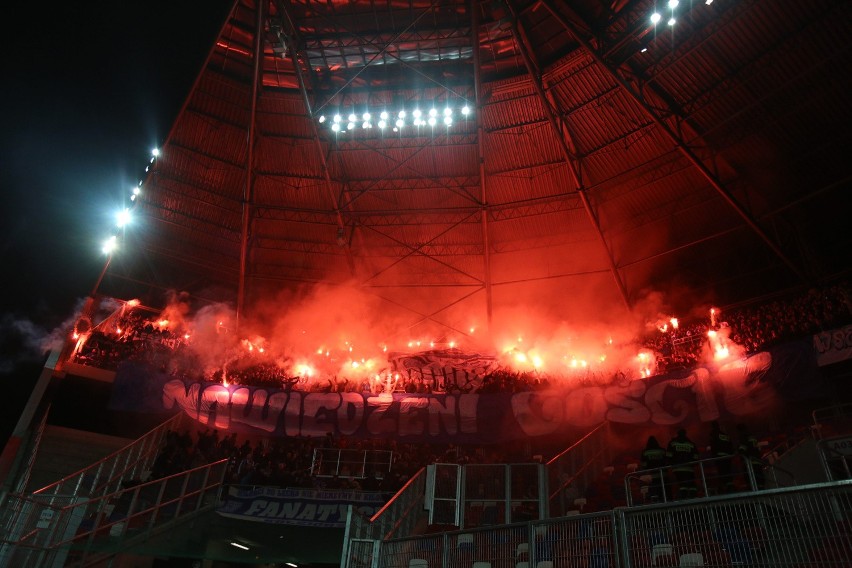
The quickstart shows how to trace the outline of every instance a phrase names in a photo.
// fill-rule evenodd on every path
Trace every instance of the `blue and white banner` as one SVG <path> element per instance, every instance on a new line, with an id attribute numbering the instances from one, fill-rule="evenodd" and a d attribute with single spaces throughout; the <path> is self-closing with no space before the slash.
<path id="1" fill-rule="evenodd" d="M 536 436 L 578 434 L 603 421 L 626 424 L 667 426 L 716 420 L 735 420 L 780 412 L 785 402 L 795 403 L 824 396 L 827 391 L 820 377 L 813 347 L 809 338 L 721 364 L 642 379 L 618 381 L 604 385 L 552 381 L 549 388 L 522 392 L 439 394 L 398 393 L 374 395 L 357 392 L 325 393 L 180 380 L 148 365 L 132 362 L 118 368 L 111 404 L 111 409 L 155 412 L 180 411 L 209 427 L 248 434 L 293 437 L 322 437 L 327 434 L 358 438 L 391 438 L 409 442 L 493 444 Z"/>
<path id="2" fill-rule="evenodd" d="M 346 522 L 348 506 L 352 505 L 360 514 L 370 517 L 384 505 L 388 497 L 386 493 L 345 490 L 286 489 L 269 487 L 247 488 L 231 487 L 224 502 L 216 511 L 226 517 L 267 523 L 332 528 L 343 528 Z"/>

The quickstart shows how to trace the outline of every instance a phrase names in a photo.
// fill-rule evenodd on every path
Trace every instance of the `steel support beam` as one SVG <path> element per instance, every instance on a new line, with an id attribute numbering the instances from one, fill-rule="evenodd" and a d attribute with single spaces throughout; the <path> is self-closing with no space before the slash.
<path id="1" fill-rule="evenodd" d="M 245 170 L 245 181 L 242 204 L 242 216 L 240 262 L 236 314 L 236 327 L 238 331 L 241 319 L 244 315 L 248 258 L 250 249 L 252 210 L 254 187 L 253 171 L 254 145 L 256 130 L 256 123 L 257 101 L 259 94 L 261 64 L 263 53 L 263 33 L 264 9 L 266 2 L 260 1 L 256 3 L 257 13 L 254 48 L 254 62 L 252 78 L 252 95 L 247 137 L 247 146 Z"/>
<path id="2" fill-rule="evenodd" d="M 532 58 L 531 51 L 514 8 L 509 0 L 505 0 L 512 17 L 511 32 L 521 54 L 535 90 L 539 98 L 563 155 L 589 220 L 594 228 L 607 257 L 611 273 L 627 309 L 631 308 L 630 299 L 602 230 L 596 214 L 592 207 L 583 183 L 581 169 L 582 164 L 581 159 L 572 148 L 569 148 L 569 141 L 573 147 L 570 134 L 560 123 L 548 98 L 543 86 L 539 71 Z"/>
<path id="3" fill-rule="evenodd" d="M 780 248 L 763 230 L 756 221 L 739 203 L 718 178 L 671 127 L 618 72 L 609 65 L 602 55 L 595 50 L 588 39 L 569 19 L 564 17 L 551 0 L 541 0 L 541 3 L 572 36 L 617 83 L 634 102 L 661 130 L 671 141 L 682 155 L 686 158 L 707 181 L 716 192 L 766 245 L 801 281 L 806 283 L 808 279 L 798 266 L 789 259 Z M 561 6 L 572 13 L 572 17 L 583 19 L 564 2 L 561 2 Z"/>
<path id="4" fill-rule="evenodd" d="M 345 234 L 346 227 L 337 198 L 333 188 L 333 183 L 326 155 L 321 142 L 318 128 L 308 93 L 306 80 L 302 72 L 297 54 L 298 43 L 293 36 L 298 29 L 295 24 L 289 11 L 281 0 L 276 0 L 276 5 L 279 12 L 287 21 L 281 22 L 282 30 L 285 23 L 291 31 L 290 35 L 286 34 L 281 38 L 282 42 L 289 43 L 288 47 L 292 57 L 292 61 L 307 114 L 307 118 L 310 122 L 312 136 L 317 153 L 320 159 L 327 193 L 332 205 L 338 228 L 339 234 Z M 345 247 L 345 252 L 350 274 L 354 276 L 355 270 L 354 259 L 347 240 Z"/>
<path id="5" fill-rule="evenodd" d="M 488 197 L 483 142 L 484 132 L 482 116 L 482 87 L 479 46 L 479 0 L 471 0 L 470 5 L 472 17 L 472 25 L 471 34 L 473 46 L 474 85 L 475 103 L 475 117 L 477 132 L 477 146 L 480 186 L 481 220 L 483 251 L 483 280 L 485 292 L 486 318 L 489 334 L 492 326 L 493 305 L 489 232 L 488 221 Z"/>

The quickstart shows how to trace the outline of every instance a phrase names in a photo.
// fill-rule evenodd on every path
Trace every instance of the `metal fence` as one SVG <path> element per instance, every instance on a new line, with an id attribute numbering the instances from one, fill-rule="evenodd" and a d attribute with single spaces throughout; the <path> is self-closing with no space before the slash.
<path id="1" fill-rule="evenodd" d="M 314 450 L 311 469 L 311 474 L 316 477 L 334 477 L 364 479 L 369 478 L 383 478 L 391 469 L 393 461 L 393 452 L 385 450 L 363 450 L 328 448 L 318 448 Z"/>
<path id="2" fill-rule="evenodd" d="M 659 566 L 697 566 L 769 568 L 847 568 L 852 565 L 852 480 L 806 486 L 726 495 L 688 501 L 616 509 L 606 513 L 584 514 L 520 524 L 392 539 L 373 544 L 380 547 L 380 552 L 370 557 L 374 563 L 360 565 L 381 568 L 552 568 L 571 567 L 594 568 L 649 568 Z"/>
<path id="3" fill-rule="evenodd" d="M 55 495 L 93 496 L 119 490 L 123 481 L 134 479 L 143 480 L 150 471 L 168 433 L 179 429 L 184 414 L 177 414 L 138 439 L 87 467 L 35 491 L 34 494 L 46 496 Z"/>
<path id="4" fill-rule="evenodd" d="M 371 538 L 383 540 L 394 537 L 401 537 L 413 534 L 418 527 L 423 529 L 428 521 L 428 513 L 424 506 L 424 497 L 426 489 L 426 468 L 421 468 L 397 493 L 391 500 L 370 519 Z"/>
<path id="5" fill-rule="evenodd" d="M 748 464 L 740 455 L 704 459 L 677 465 L 638 471 L 625 475 L 625 490 L 628 506 L 689 499 L 769 488 L 788 487 L 797 485 L 794 475 L 773 464 Z"/>
<path id="6" fill-rule="evenodd" d="M 562 516 L 574 509 L 574 501 L 583 495 L 583 491 L 606 465 L 610 465 L 610 446 L 607 442 L 609 423 L 603 422 L 571 446 L 550 460 L 547 464 L 549 482 L 548 508 L 551 516 Z"/>
<path id="7" fill-rule="evenodd" d="M 11 499 L 9 505 L 14 512 L 0 540 L 0 568 L 63 566 L 83 566 L 92 553 L 111 555 L 126 545 L 129 539 L 145 538 L 169 522 L 215 506 L 218 492 L 226 472 L 227 460 L 217 462 L 92 499 L 70 495 L 45 495 L 17 496 Z"/>

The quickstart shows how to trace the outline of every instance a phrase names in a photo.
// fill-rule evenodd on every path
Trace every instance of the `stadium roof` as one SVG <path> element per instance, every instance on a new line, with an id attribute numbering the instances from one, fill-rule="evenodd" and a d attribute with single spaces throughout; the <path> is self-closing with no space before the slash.
<path id="1" fill-rule="evenodd" d="M 383 299 L 389 309 L 438 320 L 460 310 L 487 316 L 505 306 L 528 303 L 567 313 L 589 302 L 632 306 L 651 290 L 732 304 L 843 275 L 848 269 L 848 205 L 852 112 L 852 4 L 835 0 L 750 0 L 682 1 L 677 7 L 646 0 L 516 0 L 268 1 L 237 0 L 145 181 L 137 203 L 147 222 L 127 239 L 133 254 L 116 256 L 104 285 L 116 292 L 138 282 L 205 293 L 216 287 L 244 306 L 274 291 L 315 283 L 352 284 Z M 437 125 L 414 126 L 414 110 L 438 110 Z M 382 110 L 391 114 L 385 129 L 378 126 Z M 407 111 L 402 128 L 394 126 L 400 109 Z M 443 124 L 444 108 L 452 110 L 452 125 Z M 341 115 L 340 132 L 333 132 L 334 114 Z M 663 20 L 650 22 L 656 6 Z"/>

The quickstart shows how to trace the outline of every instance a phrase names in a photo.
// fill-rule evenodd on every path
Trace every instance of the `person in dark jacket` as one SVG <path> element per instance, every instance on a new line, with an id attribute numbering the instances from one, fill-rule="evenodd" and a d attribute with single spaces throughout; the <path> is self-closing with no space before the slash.
<path id="1" fill-rule="evenodd" d="M 741 423 L 737 425 L 737 433 L 738 441 L 737 452 L 742 457 L 747 476 L 746 485 L 749 489 L 756 489 L 761 490 L 765 488 L 765 478 L 758 440 L 750 434 L 749 430 L 745 424 Z M 750 477 L 753 477 L 754 485 L 752 483 Z M 752 476 L 748 474 L 750 469 Z"/>
<path id="2" fill-rule="evenodd" d="M 698 489 L 696 483 L 694 463 L 690 463 L 698 460 L 699 456 L 697 446 L 688 438 L 684 429 L 679 429 L 675 438 L 670 441 L 667 447 L 666 453 L 676 481 L 676 499 L 691 499 L 696 497 Z"/>
<path id="3" fill-rule="evenodd" d="M 652 477 L 647 496 L 650 501 L 655 502 L 663 499 L 663 483 L 665 476 L 665 471 L 663 468 L 667 465 L 666 452 L 660 445 L 654 436 L 649 436 L 645 448 L 640 456 L 642 470 L 655 470 L 648 473 Z"/>
<path id="4" fill-rule="evenodd" d="M 733 442 L 730 436 L 725 432 L 721 428 L 717 420 L 711 423 L 711 430 L 709 440 L 709 451 L 716 467 L 716 477 L 714 485 L 718 494 L 730 493 L 734 491 L 734 486 L 732 472 L 732 463 L 734 452 Z"/>

